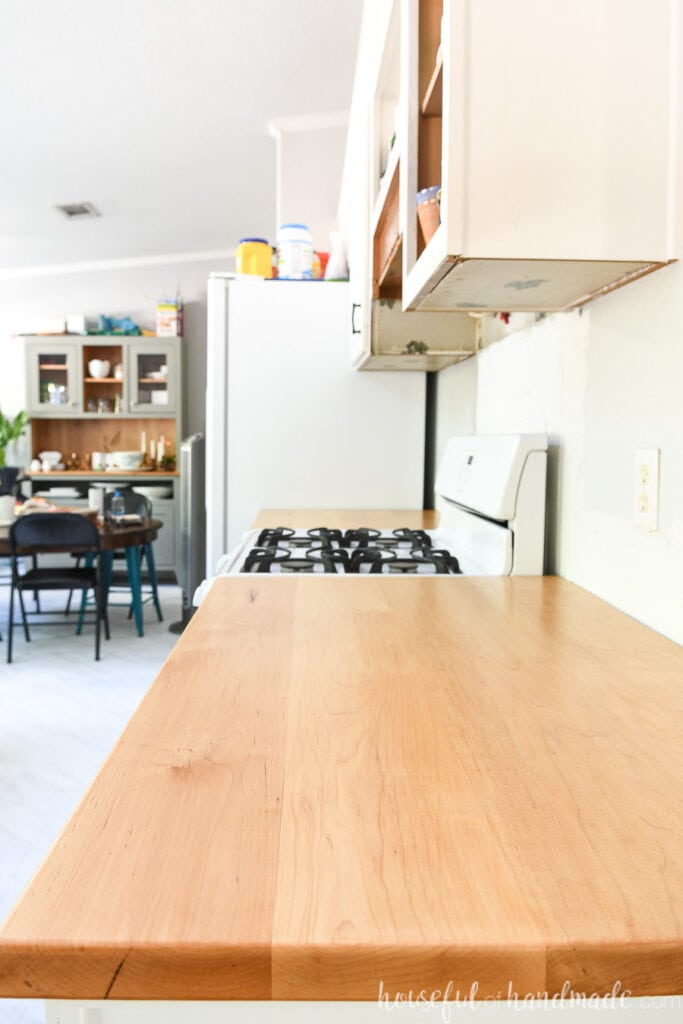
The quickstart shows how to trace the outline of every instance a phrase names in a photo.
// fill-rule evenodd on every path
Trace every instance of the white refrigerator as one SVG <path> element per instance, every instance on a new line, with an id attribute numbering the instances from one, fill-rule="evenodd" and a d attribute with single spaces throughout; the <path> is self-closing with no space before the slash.
<path id="1" fill-rule="evenodd" d="M 367 508 L 414 509 L 422 508 L 425 422 L 425 374 L 421 372 L 357 372 L 350 367 L 350 303 L 347 283 L 274 281 L 211 274 L 208 287 L 207 392 L 206 411 L 206 498 L 207 576 L 213 576 L 218 559 L 236 545 L 260 509 L 292 509 Z"/>

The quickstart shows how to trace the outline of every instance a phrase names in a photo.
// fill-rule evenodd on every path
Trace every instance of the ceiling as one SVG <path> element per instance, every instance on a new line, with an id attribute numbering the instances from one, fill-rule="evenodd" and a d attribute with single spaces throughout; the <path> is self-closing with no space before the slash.
<path id="1" fill-rule="evenodd" d="M 348 110 L 363 0 L 71 0 L 2 0 L 0 7 L 0 271 L 67 263 L 232 249 L 244 234 L 272 236 L 275 225 L 275 143 L 266 130 L 268 120 Z M 55 205 L 89 200 L 102 212 L 100 218 L 68 220 Z"/>

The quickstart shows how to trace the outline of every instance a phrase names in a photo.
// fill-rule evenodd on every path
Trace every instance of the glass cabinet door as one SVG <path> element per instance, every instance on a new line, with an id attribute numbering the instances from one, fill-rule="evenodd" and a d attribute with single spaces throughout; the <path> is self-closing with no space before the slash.
<path id="1" fill-rule="evenodd" d="M 131 343 L 128 352 L 129 366 L 127 376 L 129 384 L 129 407 L 131 413 L 140 413 L 175 414 L 179 405 L 179 368 L 177 339 L 173 338 L 173 344 L 165 344 L 161 341 Z"/>
<path id="2" fill-rule="evenodd" d="M 27 348 L 27 377 L 29 385 L 29 412 L 53 415 L 73 416 L 81 408 L 81 380 L 78 371 L 78 343 L 56 343 L 46 340 L 29 342 Z"/>

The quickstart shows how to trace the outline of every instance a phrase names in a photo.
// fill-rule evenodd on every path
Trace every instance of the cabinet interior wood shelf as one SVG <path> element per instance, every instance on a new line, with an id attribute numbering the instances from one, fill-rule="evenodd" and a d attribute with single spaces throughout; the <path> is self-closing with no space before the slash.
<path id="1" fill-rule="evenodd" d="M 67 366 L 63 364 L 59 363 L 55 364 L 49 363 L 39 363 L 39 370 L 60 371 L 67 372 Z"/>
<path id="2" fill-rule="evenodd" d="M 442 117 L 443 109 L 443 59 L 440 52 L 437 57 L 435 68 L 424 96 L 421 107 L 421 112 L 424 117 Z"/>
<path id="3" fill-rule="evenodd" d="M 378 206 L 373 237 L 373 298 L 401 299 L 402 291 L 402 237 L 399 227 L 399 196 L 400 162 L 397 152 L 394 159 L 388 166 L 383 181 L 383 186 L 378 197 Z"/>
<path id="4" fill-rule="evenodd" d="M 401 299 L 402 291 L 402 235 L 398 235 L 386 259 L 378 278 L 377 287 L 378 294 L 374 297 Z"/>
<path id="5" fill-rule="evenodd" d="M 123 378 L 111 377 L 85 377 L 84 380 L 85 383 L 102 384 L 123 384 Z"/>

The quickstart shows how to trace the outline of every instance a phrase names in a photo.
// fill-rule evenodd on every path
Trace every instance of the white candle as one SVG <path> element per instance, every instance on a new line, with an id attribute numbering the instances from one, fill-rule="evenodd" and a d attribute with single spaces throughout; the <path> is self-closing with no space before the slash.
<path id="1" fill-rule="evenodd" d="M 153 464 L 156 457 L 156 447 L 155 442 L 152 438 L 150 441 L 150 459 Z"/>
<path id="2" fill-rule="evenodd" d="M 147 445 L 146 432 L 144 429 L 141 433 L 141 441 L 140 448 L 141 452 L 146 453 L 147 449 Z"/>
<path id="3" fill-rule="evenodd" d="M 163 460 L 164 456 L 165 448 L 165 444 L 163 434 L 159 439 L 157 452 L 159 464 Z"/>

